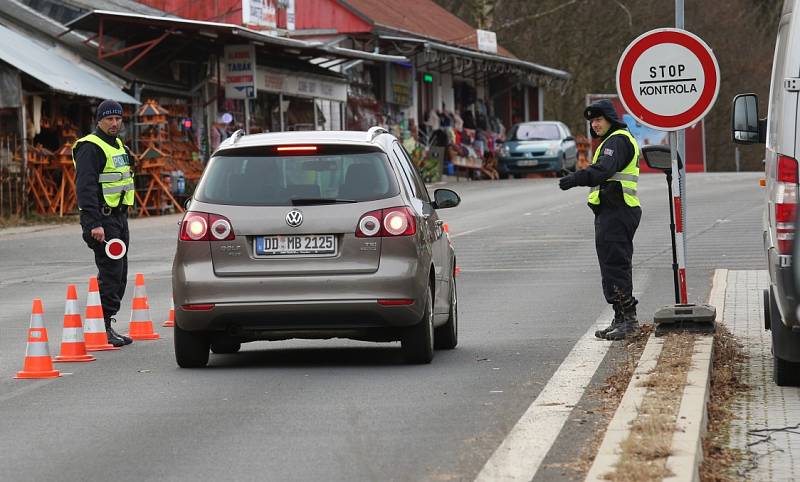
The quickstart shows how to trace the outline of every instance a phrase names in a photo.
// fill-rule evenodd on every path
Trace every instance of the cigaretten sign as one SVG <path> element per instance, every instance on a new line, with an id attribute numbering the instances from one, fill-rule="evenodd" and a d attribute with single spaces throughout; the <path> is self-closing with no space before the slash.
<path id="1" fill-rule="evenodd" d="M 712 51 L 704 41 L 692 33 L 678 29 L 665 28 L 652 30 L 635 39 L 625 50 L 619 61 L 617 71 L 617 87 L 619 96 L 624 106 L 639 122 L 652 128 L 669 131 L 679 130 L 693 125 L 705 116 L 715 103 L 719 89 L 720 77 L 718 64 Z"/>

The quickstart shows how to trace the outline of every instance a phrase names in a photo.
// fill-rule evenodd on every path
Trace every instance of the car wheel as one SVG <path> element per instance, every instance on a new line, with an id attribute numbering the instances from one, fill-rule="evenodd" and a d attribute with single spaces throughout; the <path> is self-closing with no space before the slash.
<path id="1" fill-rule="evenodd" d="M 174 343 L 175 355 L 177 363 L 181 368 L 200 368 L 207 365 L 209 357 L 210 340 L 208 334 L 204 332 L 195 332 L 183 330 L 176 324 L 174 327 Z"/>
<path id="2" fill-rule="evenodd" d="M 445 324 L 435 329 L 434 334 L 434 347 L 440 349 L 452 349 L 457 346 L 458 338 L 458 311 L 457 296 L 456 279 L 454 275 L 451 281 L 450 296 L 450 307 L 448 320 Z"/>
<path id="3" fill-rule="evenodd" d="M 401 341 L 401 347 L 404 359 L 407 363 L 416 364 L 426 364 L 432 362 L 434 348 L 433 345 L 434 338 L 433 317 L 433 302 L 432 291 L 429 285 L 426 297 L 425 305 L 422 318 L 419 323 L 407 329 Z"/>
<path id="4" fill-rule="evenodd" d="M 569 174 L 569 172 L 566 166 L 566 155 L 563 155 L 561 159 L 560 164 L 560 168 L 556 174 L 556 177 L 563 177 Z"/>
<path id="5" fill-rule="evenodd" d="M 774 371 L 773 375 L 774 381 L 777 386 L 800 386 L 800 363 L 792 362 L 773 356 L 773 363 Z"/>
<path id="6" fill-rule="evenodd" d="M 212 340 L 210 345 L 210 349 L 212 353 L 219 354 L 230 354 L 237 353 L 241 348 L 241 343 L 233 339 L 226 337 L 219 337 Z"/>

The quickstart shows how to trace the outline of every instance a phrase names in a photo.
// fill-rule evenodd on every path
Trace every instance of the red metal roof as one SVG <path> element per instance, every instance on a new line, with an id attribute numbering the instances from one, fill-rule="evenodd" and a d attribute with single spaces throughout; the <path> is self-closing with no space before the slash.
<path id="1" fill-rule="evenodd" d="M 422 37 L 458 45 L 477 50 L 477 40 L 476 29 L 431 0 L 405 0 L 394 2 L 388 2 L 384 0 L 339 0 L 339 3 L 353 10 L 370 19 L 375 25 L 394 30 L 411 33 Z M 512 53 L 498 45 L 498 54 L 512 58 L 516 58 Z"/>

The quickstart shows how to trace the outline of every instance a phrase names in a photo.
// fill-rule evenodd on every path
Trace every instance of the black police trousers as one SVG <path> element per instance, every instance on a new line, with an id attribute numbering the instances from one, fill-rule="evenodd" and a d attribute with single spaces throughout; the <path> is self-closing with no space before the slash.
<path id="1" fill-rule="evenodd" d="M 119 260 L 112 260 L 105 254 L 105 244 L 92 238 L 90 230 L 83 230 L 83 238 L 89 248 L 94 251 L 95 263 L 98 269 L 98 280 L 101 302 L 105 319 L 107 320 L 119 311 L 121 302 L 126 290 L 128 265 L 127 254 Z M 106 240 L 117 238 L 121 239 L 129 249 L 129 234 L 127 218 L 127 211 L 123 209 L 119 210 L 114 209 L 111 214 L 102 216 L 102 226 L 104 230 Z"/>
<path id="2" fill-rule="evenodd" d="M 641 207 L 608 207 L 602 205 L 595 209 L 595 243 L 601 273 L 603 293 L 608 303 L 613 304 L 622 300 L 631 299 L 633 290 L 632 273 L 633 239 L 641 218 Z"/>

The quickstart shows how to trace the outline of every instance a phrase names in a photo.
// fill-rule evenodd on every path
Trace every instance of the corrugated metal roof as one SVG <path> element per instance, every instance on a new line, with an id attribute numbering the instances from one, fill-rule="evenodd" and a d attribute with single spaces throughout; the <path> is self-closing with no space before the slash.
<path id="1" fill-rule="evenodd" d="M 90 66 L 82 62 L 78 56 L 70 53 L 58 44 L 45 44 L 0 24 L 0 45 L 15 47 L 0 49 L 0 59 L 58 91 L 71 94 L 102 99 L 113 99 L 123 103 L 138 104 L 138 101 L 121 90 L 120 86 L 114 84 Z"/>
<path id="2" fill-rule="evenodd" d="M 509 58 L 496 54 L 466 49 L 418 38 L 406 37 L 402 37 L 394 35 L 378 35 L 381 39 L 422 45 L 425 50 L 436 50 L 465 57 L 469 57 L 489 61 L 498 62 L 518 67 L 525 70 L 532 71 L 543 74 L 566 80 L 571 78 L 571 75 L 567 72 L 538 64 L 514 58 Z"/>
<path id="3" fill-rule="evenodd" d="M 410 33 L 446 43 L 458 45 L 472 49 L 477 50 L 477 34 L 475 29 L 458 17 L 431 0 L 404 0 L 400 2 L 387 2 L 383 0 L 338 0 L 344 5 L 356 10 L 373 21 L 376 25 L 397 31 Z M 498 44 L 498 54 L 505 57 L 517 58 L 510 52 Z"/>

